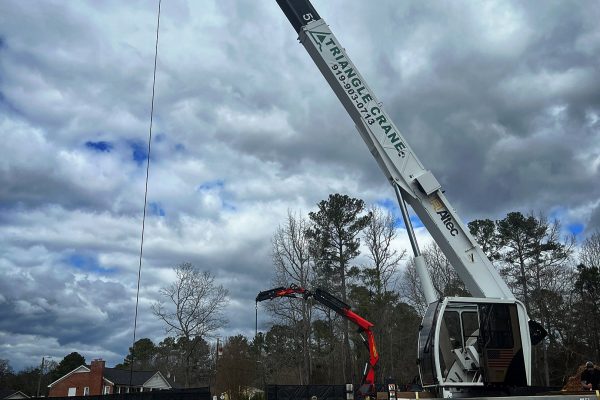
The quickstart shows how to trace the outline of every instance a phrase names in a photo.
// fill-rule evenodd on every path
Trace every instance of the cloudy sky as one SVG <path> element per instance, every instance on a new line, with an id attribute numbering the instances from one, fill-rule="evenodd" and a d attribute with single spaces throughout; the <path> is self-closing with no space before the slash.
<path id="1" fill-rule="evenodd" d="M 131 343 L 144 193 L 145 165 L 152 87 L 157 1 L 47 1 L 1 0 L 0 11 L 0 354 L 16 369 L 39 363 L 44 354 L 58 360 L 72 351 L 113 364 L 121 361 Z M 254 333 L 254 296 L 269 285 L 272 273 L 270 238 L 289 210 L 305 214 L 329 194 L 337 192 L 364 199 L 368 204 L 393 205 L 394 195 L 350 120 L 302 46 L 275 1 L 226 0 L 202 1 L 165 0 L 162 4 L 155 107 L 138 335 L 158 341 L 165 335 L 161 323 L 151 314 L 149 305 L 158 298 L 158 289 L 173 280 L 172 266 L 187 260 L 213 273 L 230 290 L 229 325 L 220 335 Z M 462 219 L 501 218 L 509 211 L 541 211 L 562 221 L 566 233 L 573 232 L 581 240 L 600 226 L 600 5 L 597 1 L 558 2 L 462 1 L 446 2 L 313 0 L 316 6 L 426 167 L 434 172 Z M 408 247 L 402 227 L 398 247 Z"/>

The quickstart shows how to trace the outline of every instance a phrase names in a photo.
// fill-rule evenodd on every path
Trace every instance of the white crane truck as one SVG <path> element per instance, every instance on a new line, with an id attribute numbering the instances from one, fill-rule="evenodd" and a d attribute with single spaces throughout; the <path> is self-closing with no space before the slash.
<path id="1" fill-rule="evenodd" d="M 358 131 L 380 167 L 394 189 L 407 230 L 424 294 L 429 305 L 422 322 L 418 340 L 418 362 L 420 377 L 423 386 L 443 397 L 458 397 L 484 395 L 506 388 L 531 387 L 532 346 L 541 341 L 547 332 L 537 323 L 530 320 L 522 302 L 518 301 L 458 216 L 444 194 L 440 184 L 431 172 L 425 168 L 346 53 L 344 48 L 308 0 L 276 0 L 280 7 L 298 34 L 300 43 L 304 46 L 354 122 Z M 437 298 L 417 243 L 405 203 L 411 206 L 460 277 L 473 297 L 453 297 Z"/>

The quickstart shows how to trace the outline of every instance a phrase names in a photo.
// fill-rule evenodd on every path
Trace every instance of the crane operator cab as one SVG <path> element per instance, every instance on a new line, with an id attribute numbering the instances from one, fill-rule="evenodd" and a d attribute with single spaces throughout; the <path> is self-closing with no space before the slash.
<path id="1" fill-rule="evenodd" d="M 460 397 L 461 393 L 472 392 L 476 387 L 480 387 L 482 391 L 498 389 L 505 387 L 524 387 L 529 385 L 531 379 L 527 373 L 530 363 L 531 345 L 540 342 L 546 333 L 537 322 L 529 321 L 523 304 L 519 301 L 487 298 L 447 297 L 429 305 L 420 328 L 418 343 L 419 359 L 419 370 L 423 387 L 438 390 L 445 397 Z"/>

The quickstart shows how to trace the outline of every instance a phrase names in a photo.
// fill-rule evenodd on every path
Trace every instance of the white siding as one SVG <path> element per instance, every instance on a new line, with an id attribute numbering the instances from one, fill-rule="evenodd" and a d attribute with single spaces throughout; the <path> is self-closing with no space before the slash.
<path id="1" fill-rule="evenodd" d="M 158 374 L 158 372 L 153 376 L 148 380 L 148 381 L 144 383 L 143 387 L 146 388 L 165 389 L 169 389 L 170 387 L 169 385 L 159 372 Z"/>
<path id="2" fill-rule="evenodd" d="M 26 395 L 19 391 L 15 393 L 10 395 L 9 396 L 4 398 L 5 400 L 24 399 L 29 398 Z"/>

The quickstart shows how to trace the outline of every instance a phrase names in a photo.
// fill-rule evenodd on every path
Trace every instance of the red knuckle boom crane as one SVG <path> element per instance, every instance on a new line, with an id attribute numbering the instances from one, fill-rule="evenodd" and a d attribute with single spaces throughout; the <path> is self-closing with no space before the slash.
<path id="1" fill-rule="evenodd" d="M 359 392 L 362 395 L 373 395 L 376 393 L 375 384 L 375 370 L 379 357 L 373 332 L 372 331 L 374 324 L 352 311 L 350 306 L 328 292 L 318 288 L 313 292 L 293 284 L 288 287 L 279 287 L 263 291 L 258 294 L 256 298 L 257 303 L 267 300 L 271 300 L 280 297 L 299 298 L 305 300 L 312 298 L 358 326 L 358 330 L 369 352 L 369 360 L 366 362 Z"/>

